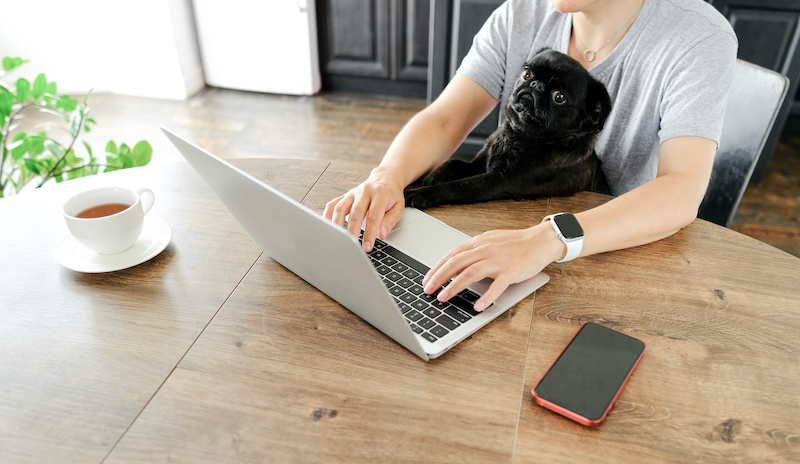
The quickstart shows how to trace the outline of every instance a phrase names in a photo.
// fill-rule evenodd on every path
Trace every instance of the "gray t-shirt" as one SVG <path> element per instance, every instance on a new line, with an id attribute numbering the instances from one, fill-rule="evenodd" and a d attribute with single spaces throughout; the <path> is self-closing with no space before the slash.
<path id="1" fill-rule="evenodd" d="M 590 70 L 591 75 L 606 85 L 614 107 L 598 139 L 596 148 L 613 193 L 620 195 L 656 177 L 660 143 L 677 136 L 699 136 L 719 142 L 738 45 L 735 34 L 727 20 L 711 6 L 701 0 L 646 0 L 640 13 L 621 42 L 605 59 Z M 547 47 L 566 53 L 571 33 L 572 15 L 556 12 L 549 0 L 509 0 L 495 11 L 476 36 L 472 46 L 457 71 L 477 82 L 504 105 L 525 62 L 541 49 Z"/>

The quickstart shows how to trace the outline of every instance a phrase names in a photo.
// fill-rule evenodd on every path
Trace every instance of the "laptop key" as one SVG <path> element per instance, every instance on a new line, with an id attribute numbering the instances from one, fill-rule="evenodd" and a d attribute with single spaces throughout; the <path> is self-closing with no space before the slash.
<path id="1" fill-rule="evenodd" d="M 384 259 L 387 255 L 381 251 L 379 250 L 375 250 L 368 255 L 374 260 L 379 260 Z"/>
<path id="2" fill-rule="evenodd" d="M 432 334 L 439 338 L 443 337 L 449 333 L 449 330 L 444 327 L 438 325 L 428 331 Z"/>
<path id="3" fill-rule="evenodd" d="M 437 337 L 427 332 L 424 332 L 419 335 L 421 336 L 430 342 L 433 343 L 437 341 Z"/>
<path id="4" fill-rule="evenodd" d="M 430 306 L 425 302 L 421 300 L 417 299 L 412 303 L 411 303 L 414 308 L 420 311 L 425 311 Z"/>
<path id="5" fill-rule="evenodd" d="M 449 300 L 453 305 L 473 316 L 480 314 L 474 310 L 474 304 L 462 298 L 461 296 L 457 295 Z"/>
<path id="6" fill-rule="evenodd" d="M 399 297 L 404 293 L 404 289 L 402 287 L 396 286 L 392 286 L 394 287 L 389 288 L 389 292 L 393 295 Z"/>
<path id="7" fill-rule="evenodd" d="M 428 318 L 423 318 L 417 322 L 418 325 L 425 329 L 429 329 L 435 326 L 436 324 L 434 321 Z"/>
<path id="8" fill-rule="evenodd" d="M 459 308 L 451 306 L 444 310 L 445 314 L 446 314 L 462 324 L 470 320 L 472 316 Z"/>
<path id="9" fill-rule="evenodd" d="M 440 310 L 430 307 L 421 312 L 427 316 L 433 318 L 435 318 L 442 314 Z"/>
<path id="10" fill-rule="evenodd" d="M 463 298 L 467 301 L 473 304 L 480 298 L 480 295 L 468 289 L 467 289 L 458 294 L 460 295 L 459 296 Z"/>
<path id="11" fill-rule="evenodd" d="M 419 295 L 420 298 L 425 301 L 430 302 L 436 301 L 436 294 L 427 294 L 423 293 Z"/>
<path id="12" fill-rule="evenodd" d="M 460 323 L 456 321 L 445 315 L 442 315 L 435 319 L 438 323 L 450 330 L 453 330 L 460 326 Z"/>
<path id="13" fill-rule="evenodd" d="M 407 269 L 401 273 L 405 276 L 405 277 L 409 279 L 414 280 L 421 276 L 421 274 L 415 270 L 413 269 Z"/>
<path id="14" fill-rule="evenodd" d="M 401 273 L 406 271 L 409 270 L 409 267 L 402 263 L 399 263 L 399 262 L 393 266 L 392 265 L 392 269 L 396 271 Z"/>

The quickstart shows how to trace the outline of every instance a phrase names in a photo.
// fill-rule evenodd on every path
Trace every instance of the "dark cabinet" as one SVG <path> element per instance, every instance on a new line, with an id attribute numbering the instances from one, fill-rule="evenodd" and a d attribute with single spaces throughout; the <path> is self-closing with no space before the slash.
<path id="1" fill-rule="evenodd" d="M 440 94 L 454 74 L 471 46 L 473 37 L 493 11 L 502 4 L 504 0 L 432 0 L 432 8 L 431 29 L 432 33 L 431 50 L 431 70 L 427 98 L 430 103 Z M 456 156 L 468 157 L 477 153 L 484 144 L 487 137 L 497 128 L 500 110 L 498 106 L 466 139 L 456 152 Z"/>
<path id="2" fill-rule="evenodd" d="M 730 21 L 739 39 L 739 58 L 779 72 L 790 79 L 789 96 L 777 120 L 753 175 L 753 180 L 761 180 L 766 171 L 768 163 L 789 117 L 800 120 L 800 101 L 794 100 L 800 83 L 800 53 L 798 49 L 800 38 L 800 0 L 707 0 Z M 429 101 L 437 97 L 454 73 L 470 46 L 472 37 L 491 13 L 503 1 L 495 0 L 433 0 L 431 24 L 432 36 L 431 64 L 432 68 L 428 91 Z M 477 153 L 487 137 L 497 125 L 498 111 L 494 112 L 467 139 L 457 153 L 462 156 Z"/>
<path id="3" fill-rule="evenodd" d="M 320 59 L 323 88 L 333 90 L 344 90 L 383 94 L 401 95 L 421 98 L 425 96 L 427 87 L 430 0 L 316 0 Z"/>
<path id="4" fill-rule="evenodd" d="M 788 95 L 756 167 L 752 178 L 756 181 L 762 180 L 766 173 L 769 161 L 789 118 L 795 119 L 800 118 L 800 103 L 795 99 L 800 82 L 800 54 L 798 48 L 800 37 L 800 0 L 707 0 L 731 22 L 739 40 L 739 58 L 778 72 L 789 78 L 789 86 Z"/>

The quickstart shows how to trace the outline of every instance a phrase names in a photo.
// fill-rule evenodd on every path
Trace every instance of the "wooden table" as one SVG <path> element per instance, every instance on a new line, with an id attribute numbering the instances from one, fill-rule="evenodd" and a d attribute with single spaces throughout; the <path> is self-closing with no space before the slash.
<path id="1" fill-rule="evenodd" d="M 660 243 L 548 266 L 551 282 L 438 360 L 425 363 L 262 254 L 185 163 L 175 163 L 120 171 L 52 186 L 0 201 L 0 463 L 262 462 L 436 462 L 786 462 L 800 459 L 800 259 L 742 235 L 700 220 Z M 164 253 L 134 268 L 103 274 L 81 274 L 58 265 L 52 247 L 66 232 L 58 207 L 70 195 L 94 185 L 148 186 L 157 193 L 152 215 L 168 221 L 174 236 Z M 529 391 L 583 322 L 595 321 L 642 339 L 649 349 L 605 422 L 598 429 L 586 428 L 534 405 Z M 239 166 L 320 212 L 327 200 L 365 179 L 370 166 L 335 162 L 260 159 L 236 161 Z M 472 235 L 491 229 L 526 227 L 552 212 L 584 210 L 606 200 L 600 195 L 580 194 L 572 198 L 433 208 L 429 213 Z"/>

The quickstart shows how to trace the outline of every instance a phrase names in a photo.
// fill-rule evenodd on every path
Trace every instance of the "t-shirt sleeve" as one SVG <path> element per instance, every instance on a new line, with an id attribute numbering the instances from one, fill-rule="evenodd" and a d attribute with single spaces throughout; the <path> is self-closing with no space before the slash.
<path id="1" fill-rule="evenodd" d="M 698 136 L 712 140 L 719 144 L 729 91 L 731 86 L 738 45 L 734 36 L 721 32 L 711 35 L 700 42 L 681 58 L 671 70 L 660 108 L 661 123 L 658 135 L 661 143 L 669 139 L 680 136 Z"/>
<path id="2" fill-rule="evenodd" d="M 468 77 L 480 85 L 496 99 L 500 99 L 504 86 L 506 70 L 506 57 L 508 49 L 508 30 L 510 14 L 510 2 L 506 2 L 494 11 L 475 36 L 471 47 L 456 72 Z"/>

